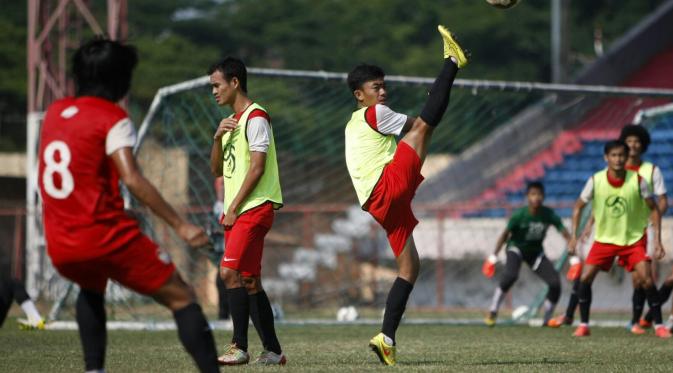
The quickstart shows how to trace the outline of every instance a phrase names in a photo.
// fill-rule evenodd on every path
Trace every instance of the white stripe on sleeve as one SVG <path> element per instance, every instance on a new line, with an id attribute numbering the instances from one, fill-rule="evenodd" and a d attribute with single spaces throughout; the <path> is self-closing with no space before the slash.
<path id="1" fill-rule="evenodd" d="M 594 189 L 593 177 L 590 177 L 587 181 L 580 195 L 580 199 L 584 202 L 586 203 L 590 202 L 593 198 L 593 187 Z"/>
<path id="2" fill-rule="evenodd" d="M 135 128 L 129 118 L 124 118 L 115 124 L 108 132 L 106 137 L 105 148 L 106 153 L 108 156 L 120 149 L 126 147 L 133 147 L 136 143 L 137 136 Z"/>
<path id="3" fill-rule="evenodd" d="M 377 130 L 382 134 L 387 135 L 391 135 L 399 136 L 407 120 L 407 115 L 394 112 L 387 106 L 380 104 L 375 105 L 376 110 Z"/>
<path id="4" fill-rule="evenodd" d="M 259 116 L 261 117 L 254 117 L 248 121 L 246 132 L 249 145 L 249 150 L 251 151 L 267 153 L 270 143 L 270 125 L 266 118 Z"/>
<path id="5" fill-rule="evenodd" d="M 654 195 L 657 196 L 667 195 L 667 190 L 665 184 L 664 178 L 660 168 L 655 166 L 653 172 L 653 187 Z"/>

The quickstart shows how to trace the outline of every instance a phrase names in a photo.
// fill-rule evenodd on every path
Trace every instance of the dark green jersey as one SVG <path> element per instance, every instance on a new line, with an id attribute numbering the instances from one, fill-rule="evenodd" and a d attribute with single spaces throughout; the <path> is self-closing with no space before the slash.
<path id="1" fill-rule="evenodd" d="M 561 232 L 564 228 L 561 218 L 551 209 L 542 205 L 536 215 L 531 214 L 528 207 L 525 207 L 515 210 L 508 222 L 507 229 L 512 233 L 508 242 L 508 247 L 516 247 L 520 249 L 522 253 L 531 254 L 535 252 L 540 252 L 543 250 L 542 246 L 548 227 L 551 225 L 555 226 Z"/>

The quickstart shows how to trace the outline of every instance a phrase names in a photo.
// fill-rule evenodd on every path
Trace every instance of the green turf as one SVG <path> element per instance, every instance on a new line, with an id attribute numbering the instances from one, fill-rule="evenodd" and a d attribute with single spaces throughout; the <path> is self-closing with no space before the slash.
<path id="1" fill-rule="evenodd" d="M 398 333 L 398 368 L 406 372 L 425 371 L 513 372 L 528 371 L 552 372 L 595 371 L 611 372 L 656 371 L 671 371 L 673 364 L 673 340 L 659 340 L 651 334 L 644 336 L 631 336 L 624 328 L 594 328 L 592 337 L 581 339 L 571 337 L 572 329 L 566 328 L 556 330 L 518 326 L 503 326 L 490 329 L 482 326 L 420 326 L 402 325 Z M 379 365 L 378 359 L 366 347 L 369 338 L 378 331 L 374 326 L 286 327 L 279 328 L 279 335 L 289 360 L 288 366 L 282 371 L 315 372 L 333 372 L 387 369 Z M 0 331 L 0 372 L 64 372 L 83 371 L 79 341 L 76 331 L 58 331 L 24 332 L 17 330 L 14 320 L 8 320 Z M 191 361 L 180 346 L 175 332 L 111 331 L 109 335 L 107 369 L 111 372 L 183 372 L 194 371 Z M 273 367 L 262 368 L 249 366 L 242 368 L 228 368 L 223 370 L 267 371 L 279 368 Z M 251 353 L 259 353 L 260 347 L 256 335 L 251 334 Z M 230 333 L 217 331 L 216 338 L 220 345 L 229 339 Z"/>

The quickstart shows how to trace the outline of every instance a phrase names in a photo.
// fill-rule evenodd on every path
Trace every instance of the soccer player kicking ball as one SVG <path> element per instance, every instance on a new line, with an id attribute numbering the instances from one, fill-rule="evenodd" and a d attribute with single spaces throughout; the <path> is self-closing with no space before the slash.
<path id="1" fill-rule="evenodd" d="M 451 87 L 458 70 L 468 63 L 466 55 L 448 30 L 442 26 L 437 26 L 444 42 L 444 64 L 430 92 L 420 117 L 415 118 L 396 113 L 386 106 L 387 93 L 385 88 L 384 73 L 380 67 L 365 64 L 357 66 L 348 74 L 348 85 L 356 100 L 358 108 L 346 126 L 345 133 L 346 163 L 360 203 L 363 209 L 369 212 L 386 231 L 398 265 L 399 273 L 388 295 L 381 333 L 372 338 L 369 345 L 384 365 L 394 365 L 396 361 L 395 334 L 403 314 L 419 270 L 419 260 L 412 233 L 418 222 L 412 213 L 411 202 L 417 188 L 423 179 L 420 173 L 434 128 L 438 125 L 448 105 Z M 404 134 L 398 146 L 395 137 Z"/>
<path id="2" fill-rule="evenodd" d="M 254 362 L 266 365 L 284 365 L 286 361 L 275 332 L 272 308 L 261 283 L 261 263 L 265 236 L 271 228 L 274 218 L 274 210 L 283 207 L 275 144 L 269 116 L 265 109 L 247 97 L 247 70 L 242 61 L 234 58 L 227 58 L 208 69 L 213 95 L 219 106 L 230 106 L 235 114 L 221 121 L 214 135 L 214 142 L 211 153 L 211 171 L 216 177 L 223 176 L 224 190 L 224 214 L 220 223 L 224 224 L 226 249 L 220 264 L 220 274 L 225 283 L 230 313 L 234 328 L 232 341 L 218 361 L 223 365 L 234 365 L 247 364 L 250 358 L 248 352 L 248 321 L 251 317 L 265 349 Z"/>
<path id="3" fill-rule="evenodd" d="M 662 338 L 670 338 L 671 334 L 662 323 L 659 295 L 652 281 L 651 269 L 646 251 L 647 238 L 646 230 L 651 213 L 654 235 L 655 258 L 661 259 L 665 254 L 660 235 L 661 217 L 646 181 L 635 172 L 626 169 L 625 165 L 629 148 L 624 142 L 617 140 L 607 142 L 604 148 L 604 157 L 608 167 L 594 174 L 587 182 L 573 209 L 572 226 L 575 233 L 579 227 L 581 211 L 588 202 L 593 201 L 592 208 L 595 225 L 595 240 L 587 256 L 580 281 L 578 293 L 581 321 L 573 336 L 582 337 L 591 335 L 588 324 L 592 297 L 591 286 L 595 277 L 600 270 L 609 271 L 615 257 L 619 258 L 618 263 L 630 272 L 636 271 L 645 291 L 648 302 L 653 314 L 656 336 Z M 572 237 L 568 246 L 569 253 L 574 255 L 577 245 L 577 237 Z"/>
<path id="4" fill-rule="evenodd" d="M 499 236 L 494 253 L 486 260 L 484 268 L 493 268 L 498 254 L 506 241 L 507 243 L 505 271 L 498 286 L 495 291 L 489 314 L 485 320 L 486 325 L 495 326 L 498 311 L 508 291 L 518 278 L 520 268 L 523 261 L 547 284 L 549 288 L 544 307 L 543 326 L 557 327 L 551 320 L 554 309 L 559 299 L 561 291 L 561 283 L 559 274 L 544 253 L 542 244 L 549 226 L 553 225 L 563 236 L 566 241 L 570 241 L 570 235 L 563 225 L 559 216 L 551 209 L 543 205 L 544 197 L 544 185 L 539 182 L 533 182 L 527 185 L 527 194 L 528 206 L 516 210 L 512 215 L 503 233 Z M 492 276 L 493 272 L 486 270 L 483 274 Z"/>
<path id="5" fill-rule="evenodd" d="M 208 237 L 202 229 L 185 221 L 161 196 L 157 190 L 140 172 L 132 151 L 136 141 L 135 130 L 125 111 L 115 104 L 127 94 L 137 59 L 135 48 L 111 40 L 97 39 L 85 44 L 76 51 L 72 62 L 77 95 L 56 101 L 47 110 L 41 131 L 39 153 L 39 183 L 42 200 L 47 248 L 53 264 L 60 274 L 79 285 L 80 290 L 76 303 L 76 318 L 84 354 L 86 371 L 103 372 L 107 339 L 104 294 L 109 278 L 141 294 L 150 296 L 173 312 L 180 340 L 202 372 L 219 372 L 215 346 L 211 330 L 190 286 L 184 282 L 167 255 L 141 232 L 137 222 L 125 213 L 119 186 L 120 179 L 134 196 L 174 229 L 178 236 L 191 246 L 198 247 L 208 243 Z"/>
<path id="6" fill-rule="evenodd" d="M 638 125 L 627 125 L 622 130 L 620 136 L 620 140 L 625 142 L 629 148 L 628 156 L 625 167 L 628 170 L 636 172 L 647 182 L 649 190 L 653 193 L 656 198 L 656 204 L 660 215 L 664 216 L 668 206 L 665 183 L 660 168 L 650 162 L 643 161 L 641 157 L 646 151 L 651 141 L 650 136 L 646 128 Z M 642 320 L 640 318 L 642 314 L 646 298 L 645 291 L 642 286 L 642 279 L 638 278 L 637 272 L 633 272 L 632 280 L 634 290 L 632 298 L 633 306 L 633 313 L 629 328 L 632 333 L 638 335 L 645 334 L 643 327 L 647 327 L 651 326 L 653 314 L 650 310 Z M 673 289 L 673 277 L 668 277 L 659 289 L 660 300 L 661 304 L 665 303 L 668 299 Z M 652 244 L 652 240 L 648 238 L 648 249 Z M 648 226 L 648 236 L 651 236 L 651 228 Z M 652 262 L 646 262 L 649 266 Z"/>

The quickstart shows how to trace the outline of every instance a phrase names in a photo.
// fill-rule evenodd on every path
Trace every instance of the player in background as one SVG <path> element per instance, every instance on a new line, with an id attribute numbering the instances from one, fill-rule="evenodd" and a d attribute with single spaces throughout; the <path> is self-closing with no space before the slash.
<path id="1" fill-rule="evenodd" d="M 469 62 L 463 51 L 448 30 L 442 26 L 438 26 L 444 45 L 444 61 L 443 66 L 429 93 L 427 101 L 419 117 L 415 118 L 394 112 L 386 106 L 387 93 L 382 69 L 376 66 L 364 64 L 356 66 L 348 75 L 348 85 L 356 100 L 357 107 L 345 129 L 345 147 L 347 167 L 362 208 L 370 213 L 385 230 L 397 261 L 399 272 L 388 295 L 381 332 L 370 340 L 369 345 L 383 364 L 392 365 L 396 363 L 395 335 L 419 271 L 419 259 L 412 235 L 413 229 L 418 223 L 411 210 L 411 201 L 423 178 L 420 173 L 433 131 L 440 121 L 448 105 L 451 88 L 458 70 Z M 397 145 L 396 137 L 402 135 L 401 141 Z"/>
<path id="2" fill-rule="evenodd" d="M 505 271 L 495 291 L 489 313 L 485 320 L 485 324 L 489 326 L 495 326 L 498 311 L 507 293 L 517 280 L 522 262 L 526 262 L 533 272 L 545 282 L 549 288 L 544 306 L 543 326 L 557 327 L 550 322 L 561 293 L 561 283 L 559 274 L 544 253 L 543 244 L 548 227 L 552 224 L 562 235 L 567 243 L 570 239 L 570 235 L 563 225 L 560 217 L 550 208 L 543 205 L 544 199 L 544 185 L 539 182 L 533 182 L 528 184 L 526 193 L 528 206 L 515 210 L 509 220 L 506 228 L 497 240 L 494 252 L 484 263 L 483 272 L 488 278 L 494 274 L 494 267 L 497 260 L 497 256 L 505 242 L 507 245 Z"/>
<path id="3" fill-rule="evenodd" d="M 230 313 L 234 329 L 232 341 L 219 359 L 220 364 L 227 365 L 248 364 L 250 357 L 248 351 L 248 324 L 251 317 L 258 330 L 264 349 L 254 363 L 268 365 L 284 365 L 286 360 L 275 332 L 273 313 L 270 302 L 262 286 L 261 277 L 261 264 L 265 236 L 271 228 L 274 218 L 274 210 L 283 206 L 275 144 L 270 118 L 266 110 L 249 98 L 247 94 L 247 70 L 242 61 L 230 57 L 211 66 L 208 72 L 213 95 L 218 105 L 230 107 L 235 113 L 221 121 L 215 133 L 210 162 L 212 174 L 217 177 L 223 176 L 224 195 L 223 204 L 224 215 L 221 222 L 224 227 L 226 249 L 220 264 L 220 274 L 225 283 Z"/>
<path id="4" fill-rule="evenodd" d="M 172 311 L 181 341 L 201 372 L 219 372 L 215 345 L 211 330 L 190 286 L 184 282 L 167 255 L 158 246 L 142 233 L 136 220 L 125 213 L 119 185 L 120 179 L 135 197 L 168 224 L 189 246 L 198 247 L 208 243 L 208 237 L 202 229 L 186 221 L 162 197 L 157 190 L 142 174 L 133 154 L 136 137 L 135 130 L 126 112 L 115 103 L 127 95 L 137 60 L 136 48 L 105 39 L 96 39 L 82 45 L 73 56 L 73 69 L 77 96 L 57 100 L 48 109 L 41 129 L 39 153 L 39 183 L 43 206 L 43 218 L 48 252 L 55 267 L 62 276 L 78 284 L 80 289 L 76 304 L 76 318 L 83 350 L 86 372 L 103 372 L 107 340 L 105 302 L 105 291 L 109 278 L 137 292 L 151 297 Z"/>
<path id="5" fill-rule="evenodd" d="M 646 228 L 651 214 L 654 232 L 655 258 L 660 259 L 665 255 L 660 232 L 661 216 L 646 181 L 635 172 L 626 169 L 625 165 L 629 149 L 625 143 L 618 140 L 607 142 L 604 148 L 604 158 L 607 163 L 607 168 L 594 174 L 587 182 L 573 209 L 572 226 L 574 232 L 578 231 L 581 211 L 588 202 L 592 201 L 593 216 L 595 221 L 595 239 L 586 259 L 578 291 L 578 296 L 581 318 L 581 322 L 573 335 L 580 337 L 589 336 L 590 332 L 588 324 L 592 297 L 591 284 L 600 270 L 606 271 L 610 269 L 615 258 L 619 258 L 618 263 L 630 272 L 637 271 L 645 290 L 648 302 L 653 312 L 656 336 L 662 338 L 670 338 L 671 334 L 662 323 L 659 294 L 652 280 L 651 267 L 646 263 L 650 260 L 646 252 Z M 573 236 L 568 246 L 569 254 L 574 254 L 577 246 L 577 238 Z"/>
<path id="6" fill-rule="evenodd" d="M 650 135 L 646 128 L 639 125 L 626 125 L 621 131 L 619 139 L 627 144 L 629 148 L 629 154 L 626 163 L 626 169 L 636 172 L 646 181 L 651 192 L 656 199 L 656 203 L 659 214 L 663 217 L 668 207 L 667 193 L 661 169 L 650 162 L 643 161 L 641 157 L 645 154 L 651 141 Z M 633 308 L 632 318 L 629 327 L 632 333 L 640 335 L 645 333 L 644 327 L 652 326 L 653 312 L 648 312 L 645 318 L 641 319 L 646 299 L 645 291 L 642 286 L 642 279 L 638 278 L 637 272 L 633 272 L 632 278 L 634 291 L 632 296 Z M 669 276 L 663 283 L 659 289 L 661 305 L 667 301 L 673 289 L 673 277 Z M 648 229 L 648 254 L 652 253 L 651 249 L 653 242 L 651 225 Z"/>
<path id="7" fill-rule="evenodd" d="M 25 321 L 19 321 L 19 325 L 22 330 L 41 330 L 45 329 L 45 322 L 27 292 L 23 284 L 19 281 L 13 278 L 0 277 L 0 329 L 2 326 L 14 300 L 21 307 L 27 318 Z"/>
<path id="8" fill-rule="evenodd" d="M 647 183 L 650 191 L 656 198 L 656 202 L 659 213 L 663 218 L 668 206 L 665 183 L 660 168 L 650 162 L 643 161 L 641 157 L 647 150 L 651 141 L 649 133 L 644 127 L 637 125 L 627 125 L 622 129 L 619 139 L 627 144 L 630 151 L 624 168 L 638 173 Z M 646 299 L 646 295 L 636 272 L 632 272 L 632 276 L 634 292 L 632 298 L 633 305 L 632 318 L 627 328 L 634 334 L 639 335 L 646 333 L 643 327 L 651 327 L 653 312 L 648 312 L 644 319 L 640 320 Z M 574 284 L 565 315 L 557 317 L 553 322 L 566 325 L 571 325 L 577 304 L 577 292 L 579 284 L 579 278 Z M 673 277 L 669 276 L 659 288 L 661 304 L 666 302 L 670 295 L 673 288 Z M 653 250 L 652 229 L 649 225 L 648 230 L 647 251 L 649 257 Z M 588 236 L 588 232 L 593 224 L 593 217 L 587 224 L 584 236 Z"/>

